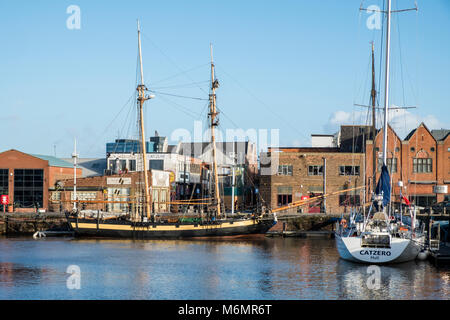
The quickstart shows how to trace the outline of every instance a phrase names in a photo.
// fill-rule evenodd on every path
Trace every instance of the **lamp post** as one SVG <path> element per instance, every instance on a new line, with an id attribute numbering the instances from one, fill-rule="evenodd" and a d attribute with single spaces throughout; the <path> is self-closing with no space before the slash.
<path id="1" fill-rule="evenodd" d="M 74 167 L 74 198 L 73 211 L 76 212 L 77 210 L 76 199 L 77 201 L 76 186 L 76 181 L 77 173 L 76 175 L 77 161 L 78 155 L 76 152 L 76 138 L 74 141 L 74 153 L 73 151 L 72 156 Z"/>

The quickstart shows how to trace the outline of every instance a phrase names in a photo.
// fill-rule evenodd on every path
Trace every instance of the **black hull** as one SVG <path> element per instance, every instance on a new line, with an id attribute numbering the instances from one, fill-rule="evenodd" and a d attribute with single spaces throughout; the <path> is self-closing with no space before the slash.
<path id="1" fill-rule="evenodd" d="M 258 220 L 252 219 L 232 221 L 226 221 L 222 223 L 206 224 L 170 224 L 134 223 L 129 221 L 111 220 L 99 221 L 92 219 L 80 219 L 69 217 L 68 221 L 76 235 L 82 237 L 128 238 L 129 239 L 175 239 L 205 237 L 218 237 L 237 236 L 266 233 L 276 222 L 270 219 Z"/>

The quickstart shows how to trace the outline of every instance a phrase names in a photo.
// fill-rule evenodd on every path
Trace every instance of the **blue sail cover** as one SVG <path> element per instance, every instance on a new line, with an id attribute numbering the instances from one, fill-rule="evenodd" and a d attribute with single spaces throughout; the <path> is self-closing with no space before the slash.
<path id="1" fill-rule="evenodd" d="M 383 195 L 383 199 L 382 203 L 384 208 L 390 201 L 391 189 L 390 180 L 390 176 L 386 165 L 383 165 L 381 174 L 376 187 L 375 192 L 378 195 Z M 378 205 L 375 200 L 374 205 L 377 210 L 379 210 Z"/>

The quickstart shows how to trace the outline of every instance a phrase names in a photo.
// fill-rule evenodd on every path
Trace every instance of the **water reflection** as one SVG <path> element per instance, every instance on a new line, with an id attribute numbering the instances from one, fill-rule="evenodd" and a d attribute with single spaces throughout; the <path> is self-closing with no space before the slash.
<path id="1" fill-rule="evenodd" d="M 367 266 L 340 260 L 333 240 L 309 239 L 276 239 L 260 237 L 251 239 L 191 240 L 156 241 L 152 240 L 103 240 L 57 239 L 41 241 L 26 239 L 0 239 L 0 298 L 7 299 L 256 299 L 448 299 L 450 279 L 450 271 L 436 269 L 427 262 L 417 262 L 381 267 L 381 285 L 379 290 L 369 289 L 367 285 L 368 276 Z M 67 290 L 66 285 L 66 270 L 68 265 L 78 265 L 81 270 L 81 290 Z"/>
<path id="2" fill-rule="evenodd" d="M 448 299 L 447 293 L 449 288 L 441 278 L 449 275 L 442 271 L 438 271 L 427 262 L 423 261 L 417 261 L 399 264 L 384 266 L 386 265 L 379 266 L 381 276 L 379 289 L 371 289 L 368 283 L 371 274 L 368 271 L 368 266 L 345 261 L 340 259 L 337 264 L 336 269 L 336 273 L 338 281 L 338 293 L 340 299 L 392 299 L 396 300 L 403 299 Z"/>
<path id="3" fill-rule="evenodd" d="M 33 285 L 48 285 L 52 283 L 54 279 L 54 276 L 58 274 L 53 270 L 49 268 L 43 268 L 32 266 L 28 266 L 16 263 L 6 262 L 0 262 L 0 286 L 3 287 L 28 286 Z M 57 275 L 62 276 L 61 272 Z"/>

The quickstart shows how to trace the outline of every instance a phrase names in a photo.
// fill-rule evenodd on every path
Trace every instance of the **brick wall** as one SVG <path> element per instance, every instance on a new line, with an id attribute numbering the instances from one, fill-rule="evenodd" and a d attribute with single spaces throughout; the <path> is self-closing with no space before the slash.
<path id="1" fill-rule="evenodd" d="M 260 191 L 266 205 L 271 208 L 275 208 L 279 207 L 278 202 L 279 191 L 287 190 L 291 189 L 292 201 L 300 201 L 302 196 L 322 195 L 324 182 L 323 175 L 309 175 L 309 166 L 323 166 L 324 158 L 326 159 L 326 194 L 341 190 L 355 187 L 362 186 L 364 182 L 364 154 L 358 153 L 341 153 L 337 151 L 329 152 L 320 152 L 320 148 L 300 148 L 296 150 L 290 150 L 286 152 L 277 152 L 279 165 L 292 165 L 292 175 L 280 175 L 276 173 L 272 175 L 261 175 Z M 339 195 L 335 195 L 326 198 L 326 208 L 328 212 L 341 212 L 348 211 L 348 207 L 339 205 Z M 359 175 L 341 175 L 340 166 L 355 166 L 359 167 Z M 362 201 L 362 191 L 356 191 L 356 193 L 348 192 L 348 196 L 355 194 L 360 196 Z M 302 207 L 308 211 L 313 210 L 306 207 Z M 272 158 L 276 153 L 272 153 Z"/>

